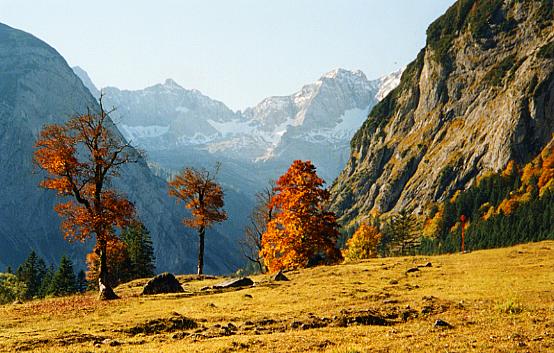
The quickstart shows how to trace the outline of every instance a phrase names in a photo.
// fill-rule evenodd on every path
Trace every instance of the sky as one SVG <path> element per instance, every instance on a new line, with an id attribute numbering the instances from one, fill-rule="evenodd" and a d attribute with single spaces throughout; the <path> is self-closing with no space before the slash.
<path id="1" fill-rule="evenodd" d="M 372 80 L 403 67 L 413 60 L 425 43 L 425 32 L 429 24 L 446 10 L 455 0 L 198 0 L 194 1 L 184 0 L 97 0 L 93 1 L 57 0 L 0 0 L 0 22 L 33 34 L 58 50 L 71 66 L 80 66 L 87 71 L 97 87 L 113 86 L 123 89 L 139 89 L 159 83 L 170 77 L 185 88 L 196 89 L 236 110 L 255 105 L 265 97 L 290 94 L 335 68 L 360 69 Z"/>

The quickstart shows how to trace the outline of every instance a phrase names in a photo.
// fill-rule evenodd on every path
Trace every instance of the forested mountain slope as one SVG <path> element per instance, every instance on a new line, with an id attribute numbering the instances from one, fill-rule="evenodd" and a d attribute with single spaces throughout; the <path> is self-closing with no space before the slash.
<path id="1" fill-rule="evenodd" d="M 554 129 L 554 55 L 553 0 L 506 1 L 496 0 L 484 1 L 459 0 L 428 28 L 426 46 L 403 73 L 400 85 L 387 96 L 372 110 L 364 124 L 351 141 L 352 150 L 349 162 L 334 184 L 332 207 L 341 217 L 344 224 L 367 217 L 372 212 L 385 212 L 406 208 L 422 212 L 430 203 L 450 197 L 454 191 L 468 187 L 480 176 L 488 172 L 502 170 L 511 159 L 520 165 L 529 162 L 551 140 Z"/>

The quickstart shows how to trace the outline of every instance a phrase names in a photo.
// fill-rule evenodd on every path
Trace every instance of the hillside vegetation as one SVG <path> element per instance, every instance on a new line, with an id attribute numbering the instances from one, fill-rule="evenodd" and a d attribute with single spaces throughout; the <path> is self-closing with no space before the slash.
<path id="1" fill-rule="evenodd" d="M 275 282 L 263 275 L 252 277 L 257 285 L 246 289 L 222 292 L 200 289 L 218 282 L 221 278 L 178 277 L 187 292 L 178 295 L 137 296 L 146 280 L 137 280 L 116 288 L 123 300 L 99 303 L 92 294 L 0 306 L 0 351 L 81 352 L 303 352 L 307 351 L 338 352 L 422 351 L 429 352 L 542 352 L 554 349 L 554 240 L 501 249 L 478 251 L 472 253 L 424 257 L 381 258 L 350 264 L 320 267 L 286 273 L 290 282 Z M 450 328 L 433 327 L 438 318 L 454 326 Z"/>

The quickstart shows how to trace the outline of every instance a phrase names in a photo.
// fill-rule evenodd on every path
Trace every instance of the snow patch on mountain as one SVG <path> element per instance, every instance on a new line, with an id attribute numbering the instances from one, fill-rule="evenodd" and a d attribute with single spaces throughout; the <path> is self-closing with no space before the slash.
<path id="1" fill-rule="evenodd" d="M 169 132 L 170 127 L 168 126 L 151 125 L 147 126 L 130 126 L 123 124 L 119 124 L 119 129 L 123 134 L 128 141 L 134 141 L 138 139 L 159 137 Z"/>
<path id="2" fill-rule="evenodd" d="M 394 72 L 379 79 L 379 89 L 376 95 L 376 100 L 380 101 L 384 98 L 395 88 L 399 85 L 402 74 L 405 68 L 403 68 Z"/>

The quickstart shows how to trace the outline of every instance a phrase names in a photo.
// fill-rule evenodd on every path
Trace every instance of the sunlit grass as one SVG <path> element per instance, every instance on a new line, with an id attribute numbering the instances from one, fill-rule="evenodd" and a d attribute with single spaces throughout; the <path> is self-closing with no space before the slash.
<path id="1" fill-rule="evenodd" d="M 554 242 L 550 241 L 507 248 L 432 257 L 414 257 L 375 259 L 356 263 L 287 272 L 290 282 L 272 282 L 267 275 L 254 276 L 255 287 L 219 293 L 200 291 L 202 287 L 216 284 L 221 278 L 199 280 L 196 276 L 178 276 L 186 293 L 143 297 L 138 295 L 146 280 L 136 280 L 115 289 L 123 299 L 110 302 L 97 302 L 95 293 L 65 298 L 54 298 L 0 307 L 0 351 L 79 352 L 233 352 L 238 351 L 261 352 L 354 352 L 405 351 L 424 352 L 521 351 L 540 352 L 554 349 Z M 368 313 L 386 318 L 387 325 L 340 324 Z M 194 320 L 198 327 L 173 330 L 165 322 L 179 316 Z M 130 334 L 132 328 L 150 323 L 161 323 L 157 334 Z M 450 329 L 432 327 L 439 318 L 455 326 Z M 427 263 L 432 261 L 433 267 L 423 267 L 417 272 L 406 274 L 407 269 Z"/>

